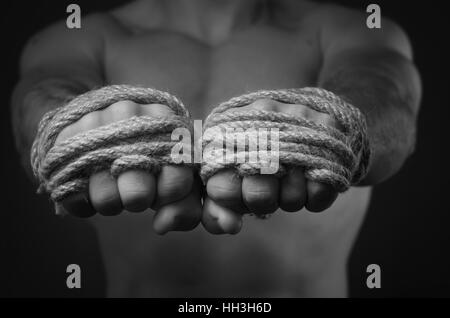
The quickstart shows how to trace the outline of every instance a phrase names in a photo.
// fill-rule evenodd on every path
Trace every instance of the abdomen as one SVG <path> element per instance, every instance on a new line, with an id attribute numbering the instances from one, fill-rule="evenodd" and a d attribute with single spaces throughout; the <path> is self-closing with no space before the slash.
<path id="1" fill-rule="evenodd" d="M 243 229 L 239 234 L 218 236 L 207 233 L 200 224 L 193 232 L 169 233 L 164 236 L 158 236 L 153 231 L 151 225 L 153 215 L 151 211 L 135 214 L 126 213 L 112 218 L 98 216 L 94 217 L 99 236 L 110 287 L 116 291 L 112 293 L 139 296 L 209 296 L 290 296 L 307 295 L 310 288 L 315 288 L 315 284 L 320 283 L 320 278 L 329 276 L 340 281 L 345 280 L 345 273 L 346 262 L 353 242 L 363 219 L 370 197 L 370 188 L 351 188 L 348 192 L 341 194 L 331 208 L 321 213 L 311 213 L 304 210 L 294 213 L 278 211 L 268 219 L 262 220 L 250 216 L 245 217 Z"/>

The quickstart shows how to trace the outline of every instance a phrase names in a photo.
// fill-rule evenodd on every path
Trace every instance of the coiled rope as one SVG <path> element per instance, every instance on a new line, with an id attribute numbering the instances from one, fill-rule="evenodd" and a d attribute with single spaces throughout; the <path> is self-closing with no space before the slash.
<path id="1" fill-rule="evenodd" d="M 203 144 L 226 139 L 226 131 L 233 131 L 232 135 L 236 140 L 255 137 L 248 134 L 257 129 L 279 129 L 278 159 L 280 167 L 278 175 L 283 175 L 287 168 L 298 166 L 303 167 L 307 179 L 332 185 L 336 190 L 342 192 L 348 189 L 351 185 L 359 182 L 365 175 L 369 166 L 370 151 L 365 118 L 359 110 L 331 92 L 320 88 L 304 88 L 300 89 L 262 90 L 233 98 L 217 106 L 206 119 L 204 127 Z M 227 112 L 228 110 L 248 105 L 260 99 L 270 99 L 284 103 L 304 105 L 316 111 L 330 115 L 339 125 L 340 129 L 313 122 L 302 117 L 273 111 L 253 110 Z M 224 161 L 224 154 L 220 151 L 212 151 L 203 162 L 200 173 L 202 179 L 206 180 L 220 170 L 233 167 L 240 175 L 251 175 L 260 173 L 262 166 L 267 163 L 262 160 L 240 163 L 236 160 Z M 235 151 L 235 158 L 248 156 L 249 147 Z M 248 152 L 243 154 L 238 152 Z"/>
<path id="2" fill-rule="evenodd" d="M 31 161 L 34 174 L 40 180 L 40 191 L 48 191 L 56 204 L 71 194 L 87 190 L 89 176 L 96 171 L 107 169 L 115 176 L 128 169 L 142 169 L 156 174 L 163 164 L 172 164 L 171 151 L 177 141 L 171 140 L 172 130 L 183 127 L 192 131 L 193 127 L 189 113 L 180 100 L 170 94 L 153 89 L 123 85 L 113 85 L 94 90 L 78 96 L 65 105 L 46 114 L 40 122 L 31 153 Z M 318 88 L 269 90 L 259 91 L 233 98 L 217 106 L 207 118 L 204 126 L 203 147 L 230 129 L 236 129 L 235 137 L 249 129 L 274 128 L 279 129 L 279 155 L 280 171 L 276 175 L 283 175 L 289 167 L 300 166 L 304 168 L 306 178 L 329 184 L 342 193 L 351 185 L 357 183 L 365 176 L 369 164 L 370 152 L 365 119 L 361 112 L 331 92 Z M 126 100 L 142 104 L 158 103 L 166 105 L 174 112 L 173 116 L 162 118 L 137 116 L 81 133 L 55 144 L 56 138 L 62 130 L 90 112 L 101 110 L 116 102 Z M 272 99 L 280 102 L 305 105 L 316 111 L 328 114 L 338 122 L 341 129 L 318 124 L 298 116 L 271 111 L 258 110 L 227 112 L 230 108 L 237 108 L 250 104 L 259 99 Z M 262 162 L 223 162 L 223 157 L 211 155 L 201 163 L 200 175 L 204 181 L 222 169 L 233 168 L 241 175 L 259 174 Z"/>
<path id="3" fill-rule="evenodd" d="M 83 191 L 87 188 L 89 176 L 94 172 L 109 168 L 113 176 L 117 176 L 122 172 L 129 169 L 141 169 L 152 172 L 157 172 L 163 164 L 172 163 L 170 154 L 175 142 L 171 140 L 172 131 L 179 127 L 184 127 L 192 131 L 192 125 L 189 113 L 179 99 L 167 93 L 153 89 L 121 85 L 113 85 L 94 90 L 78 96 L 65 105 L 46 114 L 40 122 L 35 140 L 32 146 L 31 157 L 33 172 L 40 182 L 40 191 L 44 190 L 51 193 L 51 199 L 55 202 L 59 202 L 71 194 Z M 55 141 L 59 133 L 66 127 L 75 122 L 88 113 L 103 109 L 116 102 L 126 100 L 142 104 L 148 104 L 157 103 L 166 105 L 173 111 L 174 115 L 166 118 L 161 117 L 155 118 L 147 116 L 136 116 L 78 134 L 55 145 Z"/>

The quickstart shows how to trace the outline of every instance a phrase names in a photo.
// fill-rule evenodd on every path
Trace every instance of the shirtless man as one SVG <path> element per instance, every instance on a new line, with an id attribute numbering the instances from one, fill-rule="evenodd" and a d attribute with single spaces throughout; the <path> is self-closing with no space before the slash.
<path id="1" fill-rule="evenodd" d="M 347 296 L 346 268 L 348 256 L 369 202 L 371 187 L 396 173 L 413 150 L 415 142 L 415 125 L 421 93 L 420 78 L 412 62 L 412 50 L 406 35 L 396 24 L 383 18 L 381 29 L 367 29 L 366 14 L 337 6 L 297 0 L 138 0 L 111 11 L 82 17 L 82 30 L 69 29 L 60 21 L 40 32 L 30 40 L 23 53 L 20 66 L 21 78 L 14 93 L 12 104 L 17 145 L 28 168 L 30 146 L 36 132 L 37 124 L 44 113 L 58 106 L 67 98 L 104 85 L 113 84 L 143 85 L 172 93 L 182 99 L 194 119 L 204 119 L 216 104 L 249 91 L 311 86 L 323 87 L 348 99 L 366 115 L 372 152 L 371 168 L 362 183 L 339 195 L 327 185 L 306 181 L 301 169 L 294 170 L 280 180 L 270 175 L 236 178 L 231 171 L 219 172 L 207 182 L 203 205 L 200 197 L 200 183 L 188 167 L 165 166 L 158 176 L 141 171 L 127 171 L 114 180 L 105 170 L 90 176 L 89 191 L 67 198 L 63 205 L 69 213 L 78 216 L 89 216 L 97 231 L 106 268 L 108 296 L 308 296 Z M 139 105 L 122 100 L 101 111 L 87 115 L 61 132 L 57 142 L 84 131 L 138 114 L 157 116 L 170 114 L 165 105 Z M 299 105 L 290 105 L 268 100 L 260 100 L 246 107 L 267 109 L 298 114 L 316 122 L 334 125 L 333 119 Z M 241 211 L 262 214 L 275 212 L 271 218 L 264 220 L 244 216 L 243 224 Z"/>

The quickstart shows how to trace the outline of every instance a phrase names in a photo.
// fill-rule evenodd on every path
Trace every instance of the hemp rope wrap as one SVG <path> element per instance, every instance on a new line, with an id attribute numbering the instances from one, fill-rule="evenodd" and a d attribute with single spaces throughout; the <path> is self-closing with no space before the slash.
<path id="1" fill-rule="evenodd" d="M 330 185 L 340 192 L 347 190 L 352 184 L 357 184 L 365 175 L 369 166 L 370 151 L 365 118 L 360 111 L 336 95 L 324 89 L 318 88 L 301 88 L 303 89 L 263 90 L 233 98 L 228 101 L 218 105 L 207 118 L 204 125 L 203 148 L 209 143 L 226 139 L 226 130 L 241 128 L 241 132 L 233 130 L 234 142 L 243 138 L 255 141 L 255 136 L 248 133 L 246 129 L 270 128 L 279 128 L 279 172 L 275 175 L 282 176 L 288 168 L 299 166 L 304 168 L 306 178 L 313 181 L 322 182 Z M 270 99 L 284 103 L 304 105 L 316 111 L 330 115 L 339 125 L 341 130 L 321 124 L 315 123 L 302 117 L 279 112 L 260 110 L 226 112 L 228 110 L 248 105 L 260 99 Z M 204 181 L 222 169 L 231 168 L 236 170 L 240 176 L 259 174 L 264 163 L 261 159 L 256 162 L 239 162 L 237 158 L 249 155 L 249 148 L 247 143 L 244 149 L 235 149 L 234 161 L 226 162 L 224 152 L 220 151 L 208 153 L 208 157 L 205 161 L 205 150 L 200 175 Z"/>
<path id="2" fill-rule="evenodd" d="M 88 92 L 76 97 L 65 105 L 46 114 L 39 124 L 38 131 L 31 150 L 31 162 L 34 174 L 40 181 L 40 191 L 46 191 L 51 193 L 51 198 L 56 204 L 70 195 L 87 189 L 89 176 L 94 172 L 109 168 L 113 176 L 117 176 L 122 172 L 128 169 L 142 169 L 152 172 L 157 172 L 162 165 L 172 163 L 170 154 L 173 146 L 177 142 L 171 140 L 172 131 L 176 128 L 183 127 L 193 131 L 189 113 L 179 99 L 167 93 L 153 89 L 123 85 L 112 85 Z M 101 110 L 116 102 L 125 100 L 132 101 L 136 103 L 147 104 L 157 103 L 166 105 L 173 111 L 174 115 L 166 118 L 161 117 L 155 118 L 147 116 L 136 116 L 93 129 L 73 136 L 55 145 L 55 141 L 59 133 L 66 127 L 75 122 L 85 115 L 94 111 Z"/>
<path id="3" fill-rule="evenodd" d="M 37 135 L 32 147 L 31 160 L 34 173 L 41 183 L 40 190 L 51 193 L 51 199 L 57 204 L 69 195 L 87 190 L 89 176 L 94 172 L 108 168 L 115 177 L 127 169 L 141 169 L 157 173 L 162 165 L 173 163 L 170 154 L 176 142 L 171 140 L 171 133 L 175 128 L 184 127 L 192 132 L 193 128 L 189 113 L 180 100 L 170 94 L 153 89 L 121 85 L 113 85 L 94 90 L 78 96 L 66 104 L 46 114 L 39 124 Z M 279 144 L 280 176 L 289 168 L 295 166 L 304 167 L 306 179 L 327 183 L 339 191 L 345 191 L 350 185 L 358 183 L 365 176 L 369 164 L 370 152 L 365 119 L 359 110 L 332 93 L 320 88 L 304 88 L 269 91 L 260 91 L 233 98 L 217 106 L 207 118 L 204 127 L 203 146 L 218 138 L 229 128 L 242 128 L 244 131 L 249 128 L 279 128 Z M 126 100 L 142 104 L 157 103 L 167 105 L 173 112 L 174 116 L 157 118 L 145 116 L 136 116 L 75 135 L 55 145 L 56 138 L 62 130 L 90 112 L 101 110 L 116 102 Z M 232 108 L 237 108 L 250 104 L 259 99 L 270 99 L 286 103 L 305 105 L 316 111 L 328 114 L 339 123 L 341 130 L 312 122 L 299 116 L 270 111 L 260 110 L 225 112 Z M 261 163 L 237 162 L 228 163 L 218 159 L 224 157 L 218 156 L 202 162 L 200 174 L 204 182 L 210 177 L 222 169 L 233 167 L 241 175 L 260 174 Z M 238 131 L 234 133 L 235 137 L 243 133 Z"/>

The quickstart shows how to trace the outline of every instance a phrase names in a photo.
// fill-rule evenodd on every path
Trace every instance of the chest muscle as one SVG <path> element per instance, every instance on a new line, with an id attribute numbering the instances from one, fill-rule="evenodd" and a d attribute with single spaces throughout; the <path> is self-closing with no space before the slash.
<path id="1" fill-rule="evenodd" d="M 179 96 L 187 106 L 195 119 L 203 119 L 215 104 L 245 92 L 261 89 L 300 87 L 314 84 L 320 63 L 320 57 L 316 43 L 306 35 L 290 33 L 271 27 L 255 27 L 235 35 L 227 42 L 213 48 L 181 34 L 165 31 L 154 31 L 137 35 L 119 36 L 107 44 L 105 65 L 107 80 L 111 83 L 120 83 L 137 84 L 164 90 Z"/>

